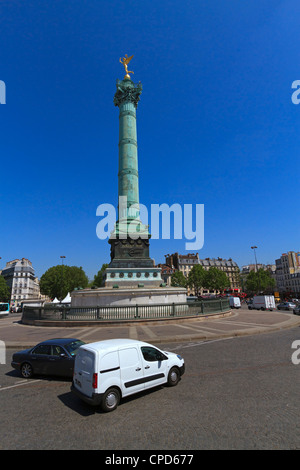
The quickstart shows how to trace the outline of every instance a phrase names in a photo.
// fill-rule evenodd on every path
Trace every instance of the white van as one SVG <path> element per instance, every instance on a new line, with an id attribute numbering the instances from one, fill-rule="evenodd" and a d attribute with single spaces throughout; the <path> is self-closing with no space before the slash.
<path id="1" fill-rule="evenodd" d="M 185 364 L 183 359 L 180 355 L 170 352 L 165 352 L 147 343 L 129 339 L 113 339 L 83 345 L 79 349 L 75 359 L 73 380 L 71 390 L 84 401 L 92 405 L 100 405 L 104 411 L 113 411 L 118 405 L 121 398 L 131 395 L 149 388 L 164 384 L 175 387 L 185 371 Z"/>
<path id="2" fill-rule="evenodd" d="M 274 296 L 270 295 L 265 295 L 261 296 L 255 296 L 253 299 L 252 304 L 251 302 L 248 306 L 249 311 L 250 310 L 254 309 L 259 310 L 269 310 L 271 311 L 276 308 L 275 304 L 275 300 Z"/>
<path id="3" fill-rule="evenodd" d="M 239 297 L 235 297 L 231 296 L 230 298 L 229 296 L 229 301 L 230 307 L 235 308 L 241 308 L 241 304 L 240 299 Z"/>

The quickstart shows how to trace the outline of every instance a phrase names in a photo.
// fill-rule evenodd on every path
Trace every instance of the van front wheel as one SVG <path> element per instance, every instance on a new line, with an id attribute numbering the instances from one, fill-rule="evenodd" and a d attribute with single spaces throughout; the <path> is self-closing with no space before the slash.
<path id="1" fill-rule="evenodd" d="M 169 386 L 176 386 L 178 383 L 180 379 L 180 373 L 178 368 L 177 367 L 173 367 L 170 371 L 168 377 L 168 382 L 167 382 Z"/>
<path id="2" fill-rule="evenodd" d="M 120 393 L 118 389 L 116 388 L 109 388 L 105 393 L 102 400 L 101 407 L 103 411 L 107 412 L 115 410 L 119 404 L 120 400 Z"/>

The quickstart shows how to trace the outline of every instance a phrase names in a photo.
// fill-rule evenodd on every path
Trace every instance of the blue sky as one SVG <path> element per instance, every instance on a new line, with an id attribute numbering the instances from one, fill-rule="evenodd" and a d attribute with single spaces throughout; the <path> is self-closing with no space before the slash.
<path id="1" fill-rule="evenodd" d="M 25 257 L 31 260 L 39 277 L 50 267 L 60 263 L 60 255 L 66 256 L 66 264 L 82 266 L 91 279 L 109 257 L 109 243 L 96 237 L 97 205 L 105 203 L 117 204 L 118 142 L 118 109 L 113 104 L 116 80 L 124 77 L 124 71 L 119 61 L 120 56 L 135 54 L 129 68 L 134 70 L 133 81 L 142 81 L 143 91 L 137 112 L 140 201 L 148 207 L 153 203 L 205 204 L 205 245 L 199 252 L 200 257 L 232 257 L 241 266 L 255 261 L 251 245 L 257 245 L 258 262 L 271 263 L 285 251 L 300 250 L 299 194 L 300 106 L 292 103 L 292 82 L 300 79 L 299 27 L 300 5 L 297 0 L 194 0 L 185 2 L 148 0 L 127 2 L 119 0 L 47 0 L 2 1 L 0 5 L 0 79 L 6 83 L 6 105 L 0 105 L 1 204 L 0 269 L 9 260 Z M 184 254 L 186 240 L 153 240 L 150 244 L 150 253 L 157 263 L 164 262 L 164 255 L 176 251 Z"/>

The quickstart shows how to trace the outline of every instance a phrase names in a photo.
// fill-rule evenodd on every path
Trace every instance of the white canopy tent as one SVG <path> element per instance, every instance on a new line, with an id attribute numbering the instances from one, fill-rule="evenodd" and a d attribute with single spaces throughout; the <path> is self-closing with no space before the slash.
<path id="1" fill-rule="evenodd" d="M 71 297 L 69 292 L 66 297 L 62 300 L 62 303 L 71 303 Z"/>

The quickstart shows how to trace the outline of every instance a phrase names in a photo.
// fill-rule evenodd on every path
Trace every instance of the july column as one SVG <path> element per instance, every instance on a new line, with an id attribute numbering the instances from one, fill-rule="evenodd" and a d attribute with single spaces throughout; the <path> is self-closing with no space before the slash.
<path id="1" fill-rule="evenodd" d="M 142 87 L 141 83 L 135 84 L 129 79 L 117 80 L 117 90 L 114 99 L 114 104 L 119 107 L 119 161 L 118 188 L 119 204 L 120 202 L 120 197 L 127 197 L 127 202 L 126 206 L 118 207 L 119 211 L 119 222 L 123 219 L 139 219 L 139 188 L 138 165 L 137 139 L 136 120 L 136 110 L 140 95 L 142 91 Z M 136 207 L 132 208 L 133 204 Z"/>

